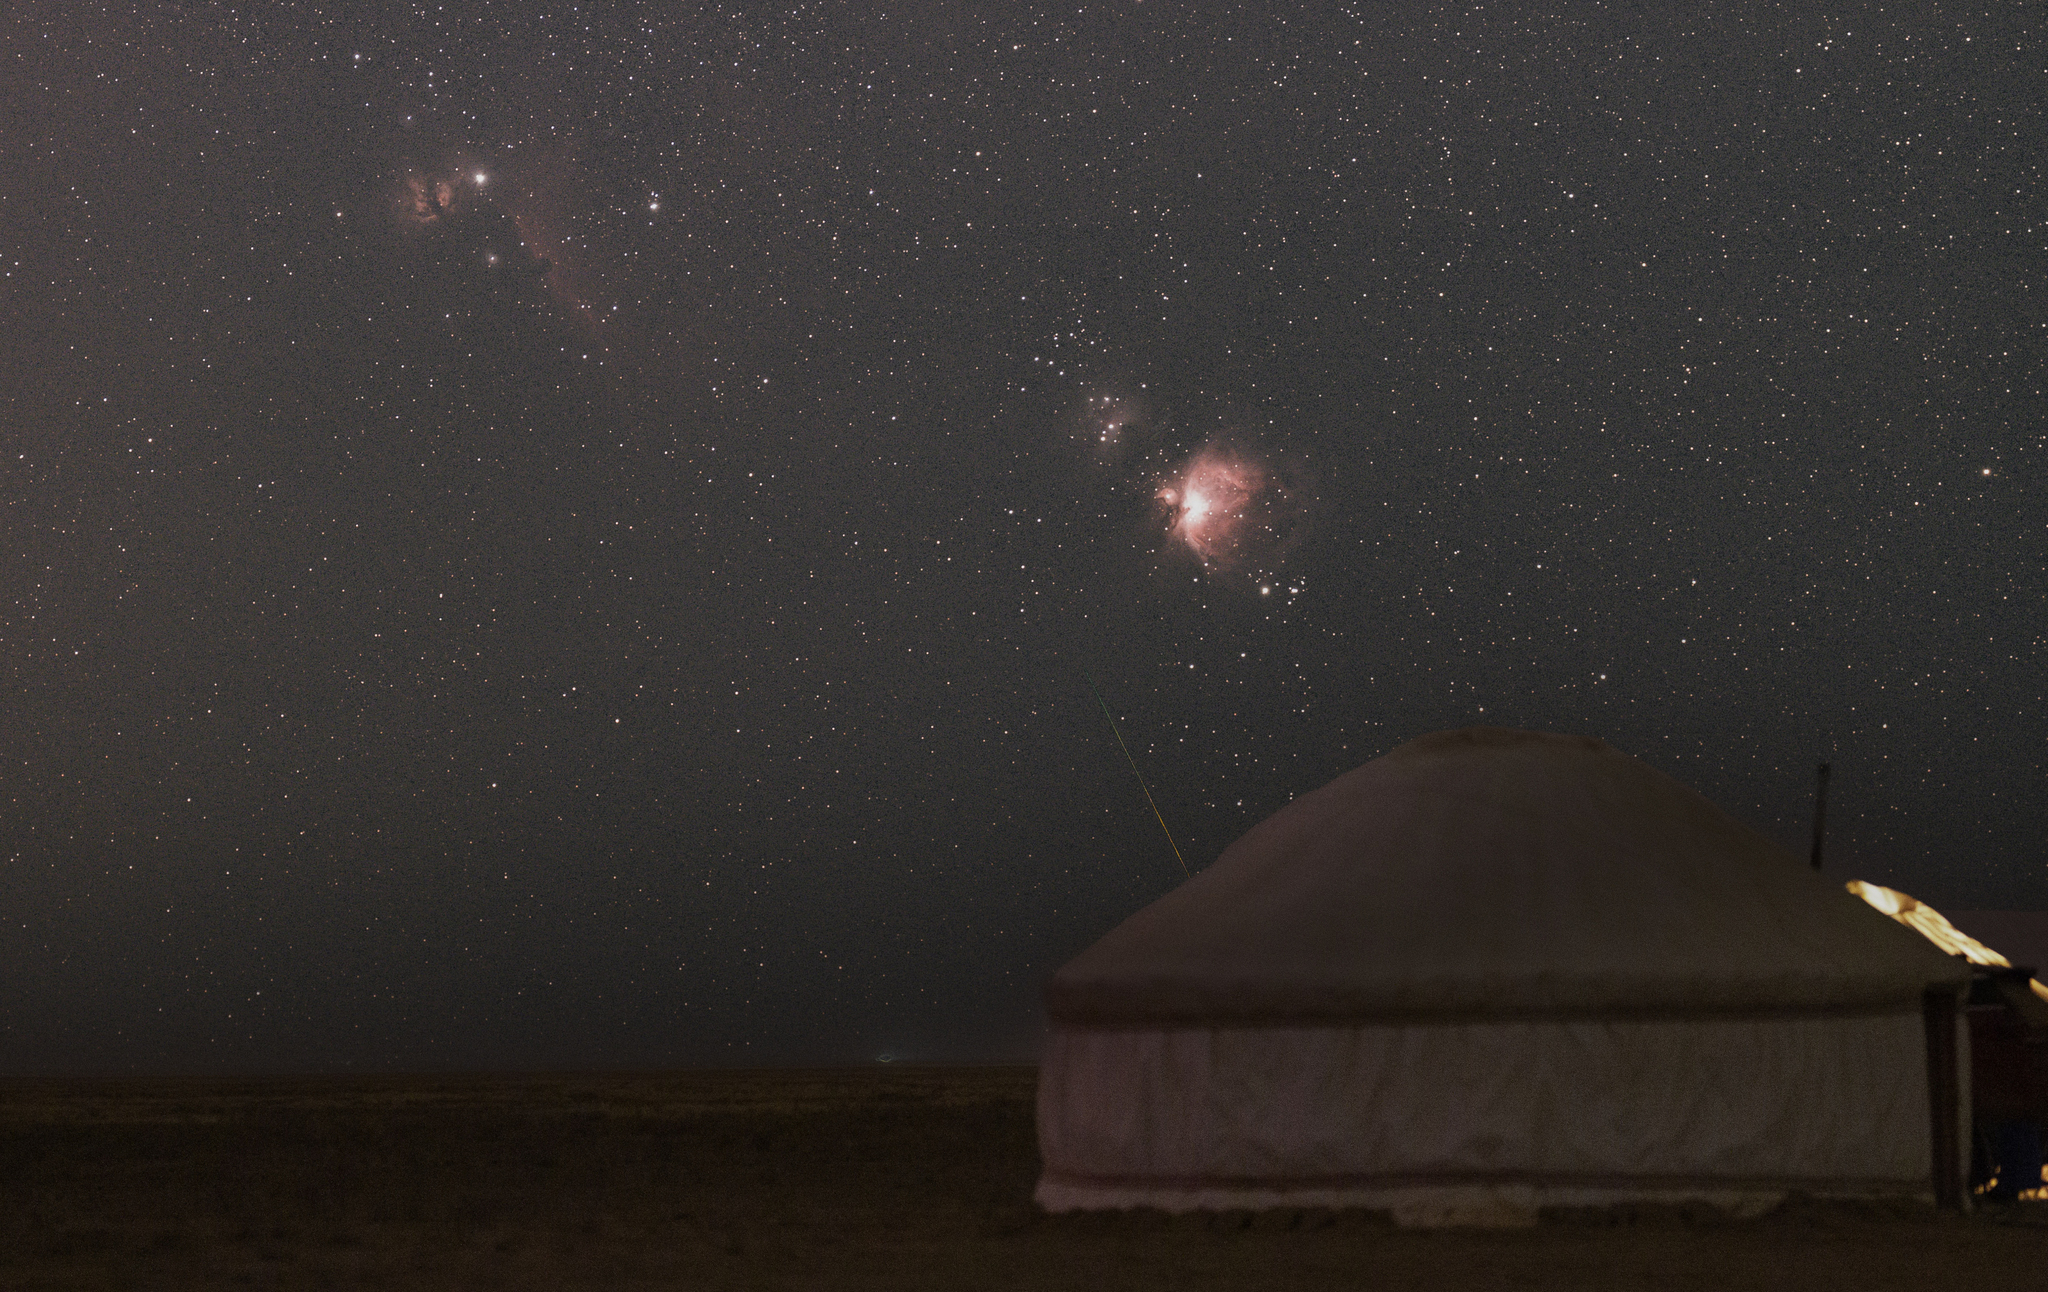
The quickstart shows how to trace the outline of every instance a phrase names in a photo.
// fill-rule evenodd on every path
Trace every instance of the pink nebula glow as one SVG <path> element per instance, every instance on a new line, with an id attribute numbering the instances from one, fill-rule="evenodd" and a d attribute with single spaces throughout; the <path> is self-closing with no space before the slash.
<path id="1" fill-rule="evenodd" d="M 1301 461 L 1269 456 L 1220 437 L 1196 452 L 1178 473 L 1156 484 L 1154 494 L 1169 544 L 1186 549 L 1210 574 L 1236 576 L 1266 594 L 1279 577 L 1279 568 L 1305 533 L 1313 506 L 1312 478 Z M 1299 581 L 1288 583 L 1291 595 Z"/>
<path id="2" fill-rule="evenodd" d="M 1156 498 L 1168 511 L 1168 533 L 1206 563 L 1227 567 L 1235 563 L 1260 526 L 1259 514 L 1274 481 L 1257 461 L 1226 448 L 1212 446 L 1199 452 L 1177 479 L 1159 487 Z"/>

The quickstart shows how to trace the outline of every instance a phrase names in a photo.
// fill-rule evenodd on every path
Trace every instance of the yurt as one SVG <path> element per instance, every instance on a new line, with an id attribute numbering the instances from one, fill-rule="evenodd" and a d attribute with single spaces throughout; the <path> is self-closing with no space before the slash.
<path id="1" fill-rule="evenodd" d="M 1516 1223 L 1544 1207 L 1700 1199 L 1738 1210 L 1763 1208 L 1796 1189 L 1820 1195 L 1956 1195 L 1962 1175 L 1967 1052 L 1957 1015 L 1970 970 L 1679 783 L 1594 738 L 1471 727 L 1420 738 L 1295 800 L 1229 847 L 1211 867 L 1129 918 L 1055 973 L 1045 991 L 1050 1033 L 1039 1080 L 1040 1204 L 1050 1210 L 1149 1207 L 1171 1210 L 1349 1206 L 1389 1210 L 1403 1223 Z"/>

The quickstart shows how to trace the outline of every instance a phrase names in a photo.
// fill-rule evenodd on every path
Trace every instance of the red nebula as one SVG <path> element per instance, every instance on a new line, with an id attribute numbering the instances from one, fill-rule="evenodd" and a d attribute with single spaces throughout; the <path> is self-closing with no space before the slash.
<path id="1" fill-rule="evenodd" d="M 410 168 L 402 174 L 397 208 L 408 225 L 418 229 L 451 228 L 468 222 L 480 238 L 492 221 L 509 218 L 525 254 L 514 262 L 528 262 L 551 295 L 571 316 L 594 328 L 616 317 L 600 300 L 599 275 L 590 267 L 569 230 L 577 170 L 572 156 L 546 147 L 528 147 L 487 167 L 481 155 L 458 152 L 436 169 Z M 494 249 L 486 263 L 498 264 Z"/>
<path id="2" fill-rule="evenodd" d="M 1263 497 L 1274 486 L 1271 477 L 1258 462 L 1227 449 L 1213 446 L 1198 453 L 1176 481 L 1161 486 L 1156 496 L 1169 512 L 1168 534 L 1187 545 L 1205 564 L 1233 565 L 1255 528 Z"/>
<path id="3" fill-rule="evenodd" d="M 463 203 L 465 179 L 444 176 L 438 178 L 413 171 L 404 176 L 405 192 L 400 201 L 402 213 L 415 224 L 423 226 L 434 224 L 454 214 Z"/>

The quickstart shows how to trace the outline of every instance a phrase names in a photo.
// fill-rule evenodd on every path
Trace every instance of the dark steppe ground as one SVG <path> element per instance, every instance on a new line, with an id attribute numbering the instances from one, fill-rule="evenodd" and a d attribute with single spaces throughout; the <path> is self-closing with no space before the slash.
<path id="1" fill-rule="evenodd" d="M 1032 1109 L 1035 1072 L 1024 1067 L 887 1069 L 546 1076 L 0 1083 L 0 1289 L 169 1288 L 1192 1288 L 1255 1287 L 1816 1289 L 2048 1287 L 2048 1205 L 1956 1216 L 1921 1207 L 1793 1202 L 1761 1220 L 1738 1222 L 1676 1209 L 1553 1217 L 1525 1230 L 1407 1232 L 1370 1213 L 1044 1216 L 1029 1203 L 1037 1168 Z"/>

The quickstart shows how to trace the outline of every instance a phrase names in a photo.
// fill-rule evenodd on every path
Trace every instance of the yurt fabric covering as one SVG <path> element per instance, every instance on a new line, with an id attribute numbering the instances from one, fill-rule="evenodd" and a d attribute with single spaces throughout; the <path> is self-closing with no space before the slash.
<path id="1" fill-rule="evenodd" d="M 1418 739 L 1296 800 L 1232 845 L 1211 867 L 1129 919 L 1058 971 L 1045 990 L 1051 1030 L 1040 1083 L 1041 1203 L 1049 1208 L 1352 1205 L 1422 1208 L 1699 1196 L 1735 1205 L 1795 1188 L 1824 1193 L 1928 1193 L 1932 1144 L 1923 997 L 1931 985 L 1963 986 L 1969 971 L 1676 781 L 1594 739 L 1473 727 Z"/>

